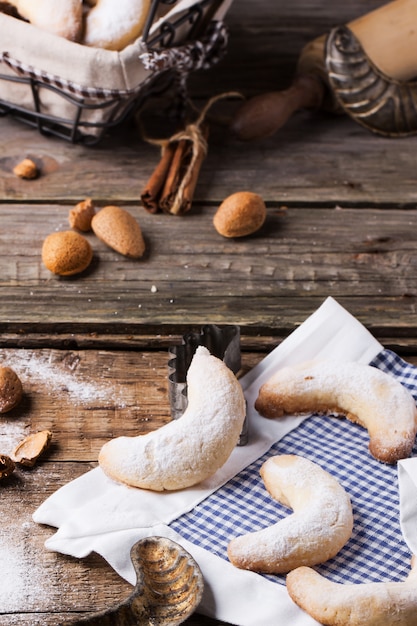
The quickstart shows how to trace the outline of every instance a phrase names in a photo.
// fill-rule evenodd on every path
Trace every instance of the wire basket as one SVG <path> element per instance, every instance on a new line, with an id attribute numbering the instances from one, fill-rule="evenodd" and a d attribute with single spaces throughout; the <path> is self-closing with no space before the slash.
<path id="1" fill-rule="evenodd" d="M 72 66 L 80 66 L 77 55 L 84 54 L 91 65 L 98 64 L 93 50 L 65 40 L 58 42 L 66 75 L 58 74 L 44 62 L 39 68 L 35 60 L 40 47 L 57 45 L 57 38 L 13 17 L 0 14 L 6 21 L 4 25 L 0 22 L 0 30 L 12 27 L 20 31 L 9 36 L 9 42 L 17 41 L 27 33 L 34 38 L 34 56 L 29 53 L 26 59 L 16 58 L 17 54 L 5 48 L 0 54 L 0 115 L 11 115 L 35 128 L 43 135 L 55 136 L 77 144 L 96 145 L 107 132 L 140 108 L 150 96 L 164 92 L 171 86 L 178 102 L 185 101 L 187 76 L 193 71 L 210 68 L 222 58 L 227 48 L 227 31 L 222 18 L 231 1 L 201 0 L 193 3 L 187 2 L 187 9 L 173 12 L 168 9 L 166 17 L 155 21 L 162 5 L 181 5 L 177 0 L 153 0 L 141 39 L 120 54 L 109 51 L 100 51 L 100 66 L 89 68 L 90 75 L 108 76 L 113 71 L 119 84 L 87 84 L 74 79 L 70 73 Z M 42 58 L 61 61 L 47 49 Z M 127 83 L 120 84 L 119 75 L 127 76 Z"/>

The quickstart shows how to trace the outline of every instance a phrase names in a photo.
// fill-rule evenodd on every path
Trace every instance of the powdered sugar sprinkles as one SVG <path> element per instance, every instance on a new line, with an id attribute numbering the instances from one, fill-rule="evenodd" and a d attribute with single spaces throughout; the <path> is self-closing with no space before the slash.
<path id="1" fill-rule="evenodd" d="M 60 359 L 54 358 L 54 353 L 49 351 L 44 355 L 39 355 L 29 351 L 10 351 L 0 364 L 10 366 L 21 379 L 24 386 L 30 381 L 34 382 L 38 390 L 46 394 L 51 394 L 63 391 L 69 395 L 73 404 L 78 405 L 84 405 L 98 400 L 102 402 L 111 401 L 113 405 L 123 406 L 121 389 L 117 389 L 114 380 L 90 381 L 83 375 L 76 372 L 79 358 L 72 354 L 72 358 Z"/>

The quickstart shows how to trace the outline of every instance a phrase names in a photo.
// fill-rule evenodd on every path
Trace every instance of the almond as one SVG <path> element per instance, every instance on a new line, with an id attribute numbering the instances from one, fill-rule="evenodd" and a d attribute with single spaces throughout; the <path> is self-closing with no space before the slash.
<path id="1" fill-rule="evenodd" d="M 142 257 L 145 251 L 145 244 L 140 226 L 133 216 L 127 211 L 117 206 L 110 205 L 103 208 L 93 217 L 91 225 L 96 236 L 108 246 L 117 252 L 125 256 L 133 258 L 138 258 Z"/>
<path id="2" fill-rule="evenodd" d="M 15 372 L 9 367 L 0 367 L 0 413 L 6 413 L 18 405 L 23 397 L 23 389 L 21 381 Z"/>
<path id="3" fill-rule="evenodd" d="M 89 266 L 93 256 L 93 252 L 90 244 L 84 236 L 74 231 L 63 231 L 50 234 L 44 241 L 42 249 L 42 259 L 45 266 L 52 272 L 59 275 L 66 276 L 74 275 L 83 271 Z"/>
<path id="4" fill-rule="evenodd" d="M 214 226 L 218 233 L 225 237 L 231 238 L 247 236 L 259 230 L 263 224 L 266 218 L 266 207 L 264 201 L 258 194 L 247 191 L 241 191 L 228 196 L 219 206 L 214 216 L 213 221 Z"/>

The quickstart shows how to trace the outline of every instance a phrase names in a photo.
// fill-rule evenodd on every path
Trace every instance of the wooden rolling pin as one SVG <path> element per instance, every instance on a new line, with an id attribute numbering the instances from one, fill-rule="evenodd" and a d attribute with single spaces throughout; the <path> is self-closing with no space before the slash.
<path id="1" fill-rule="evenodd" d="M 337 104 L 333 99 L 326 79 L 325 58 L 326 34 L 306 45 L 301 52 L 294 81 L 288 89 L 281 91 L 273 91 L 258 95 L 248 100 L 238 109 L 231 124 L 231 130 L 240 140 L 252 140 L 271 136 L 285 124 L 295 112 L 301 109 L 318 109 L 337 110 Z M 351 22 L 347 25 L 359 42 L 370 61 L 385 75 L 396 81 L 407 81 L 417 76 L 417 0 L 395 0 Z"/>

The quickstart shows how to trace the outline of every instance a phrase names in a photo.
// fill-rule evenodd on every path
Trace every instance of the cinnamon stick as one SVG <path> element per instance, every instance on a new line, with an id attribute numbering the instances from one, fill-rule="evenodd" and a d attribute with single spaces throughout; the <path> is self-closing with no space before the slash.
<path id="1" fill-rule="evenodd" d="M 141 200 L 144 207 L 149 213 L 156 213 L 159 209 L 159 201 L 161 192 L 165 184 L 168 172 L 172 162 L 175 150 L 175 143 L 167 143 L 162 150 L 161 158 L 145 187 L 141 195 Z"/>
<path id="2" fill-rule="evenodd" d="M 142 205 L 151 213 L 155 213 L 160 209 L 170 214 L 181 215 L 190 210 L 200 171 L 207 149 L 208 125 L 200 122 L 199 124 L 189 124 L 184 130 L 177 133 L 163 143 L 161 158 L 144 189 L 141 195 Z"/>
<path id="3" fill-rule="evenodd" d="M 165 212 L 177 215 L 182 215 L 190 210 L 202 163 L 206 154 L 206 141 L 208 134 L 208 127 L 205 123 L 202 128 L 198 128 L 197 134 L 191 135 L 190 138 L 180 139 L 171 165 L 170 172 L 160 199 L 160 206 Z"/>
<path id="4" fill-rule="evenodd" d="M 150 212 L 155 213 L 159 208 L 171 214 L 181 215 L 187 212 L 191 206 L 201 167 L 207 151 L 208 125 L 205 121 L 206 114 L 212 105 L 219 100 L 226 97 L 236 96 L 243 97 L 237 92 L 227 92 L 211 98 L 202 110 L 196 121 L 187 125 L 184 130 L 178 132 L 165 141 L 152 141 L 164 146 L 161 158 L 141 195 L 142 204 Z"/>
<path id="5" fill-rule="evenodd" d="M 173 157 L 161 195 L 159 205 L 162 210 L 169 213 L 172 205 L 175 200 L 176 194 L 180 185 L 186 169 L 190 162 L 192 145 L 188 139 L 180 139 L 176 144 Z"/>

